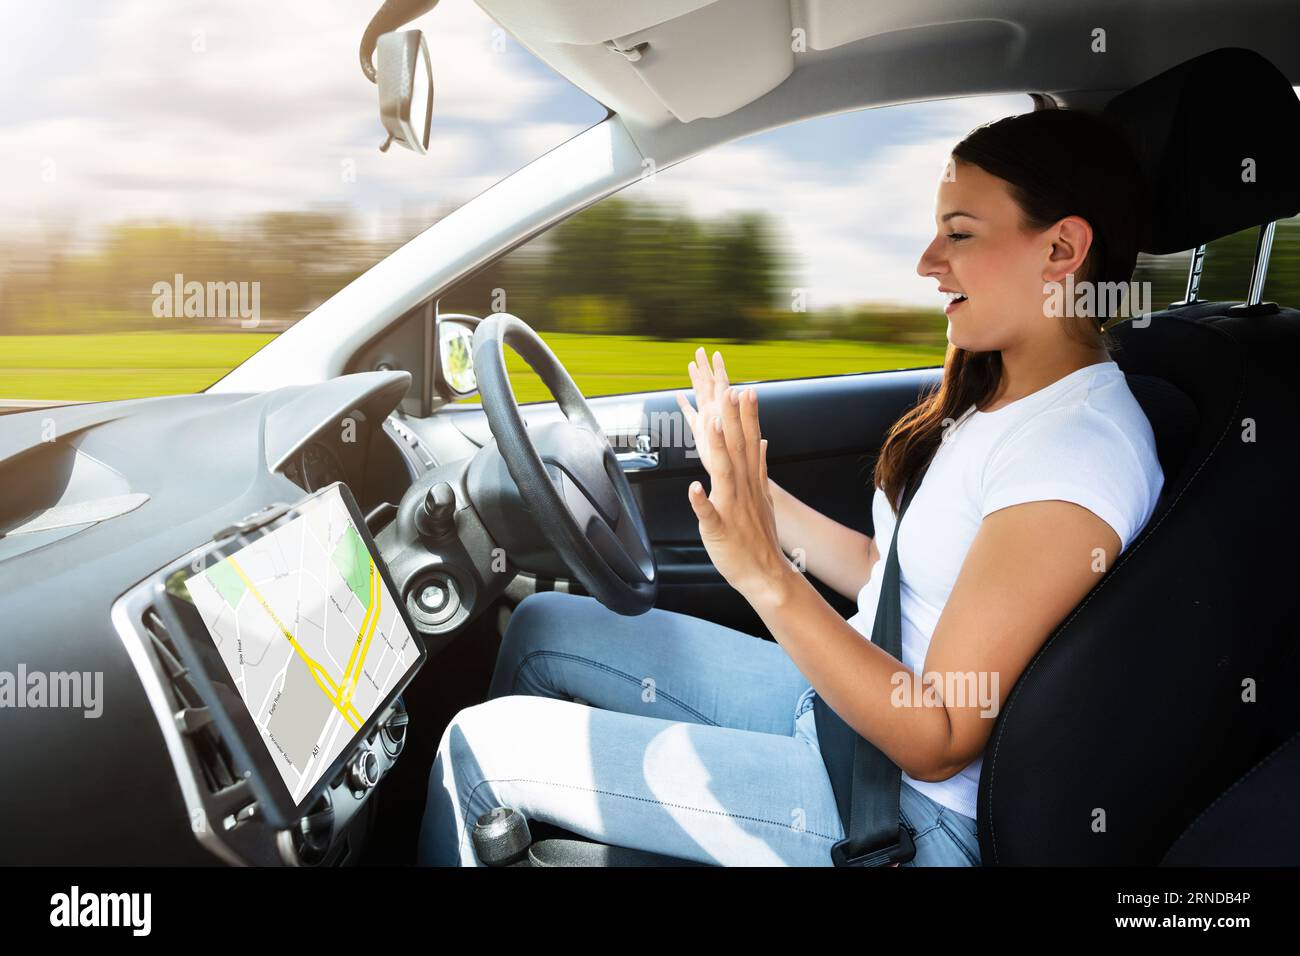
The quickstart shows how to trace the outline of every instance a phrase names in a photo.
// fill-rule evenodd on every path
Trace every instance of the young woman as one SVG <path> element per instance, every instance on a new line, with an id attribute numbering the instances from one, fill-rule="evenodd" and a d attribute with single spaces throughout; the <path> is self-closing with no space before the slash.
<path id="1" fill-rule="evenodd" d="M 1135 264 L 1143 202 L 1140 173 L 1127 149 L 1097 114 L 1048 109 L 979 126 L 955 148 L 938 190 L 934 235 L 917 267 L 948 297 L 949 343 L 941 385 L 892 426 L 876 462 L 872 539 L 819 514 L 769 480 L 755 392 L 731 388 L 721 354 L 698 351 L 689 368 L 697 406 L 678 394 L 710 481 L 688 489 L 702 539 L 717 569 L 754 607 L 776 641 L 765 641 L 695 618 L 658 609 L 624 618 L 587 597 L 551 592 L 528 596 L 507 626 L 486 703 L 461 711 L 446 729 L 433 769 L 419 852 L 425 864 L 476 865 L 470 834 L 477 816 L 500 804 L 607 843 L 723 865 L 831 865 L 830 847 L 845 835 L 815 735 L 813 693 L 902 770 L 901 821 L 917 843 L 913 865 L 978 865 L 976 799 L 982 754 L 1000 707 L 1031 658 L 1146 524 L 1164 482 L 1150 426 L 1110 353 L 1102 284 L 1128 283 Z M 903 490 L 929 463 L 901 529 L 902 661 L 868 640 Z M 858 613 L 845 622 L 795 566 L 858 603 Z"/>

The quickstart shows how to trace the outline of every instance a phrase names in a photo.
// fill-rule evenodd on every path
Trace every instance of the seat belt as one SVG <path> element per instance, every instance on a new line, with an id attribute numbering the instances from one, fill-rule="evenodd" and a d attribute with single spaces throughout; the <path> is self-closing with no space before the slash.
<path id="1" fill-rule="evenodd" d="M 816 693 L 813 704 L 819 747 L 828 771 L 846 836 L 832 847 L 831 854 L 835 866 L 882 866 L 908 862 L 916 855 L 910 832 L 900 822 L 901 769 L 875 746 L 849 727 Z M 901 576 L 898 553 L 898 532 L 904 515 L 929 466 L 927 461 L 903 496 L 883 574 L 877 611 L 871 635 L 871 641 L 901 662 Z"/>

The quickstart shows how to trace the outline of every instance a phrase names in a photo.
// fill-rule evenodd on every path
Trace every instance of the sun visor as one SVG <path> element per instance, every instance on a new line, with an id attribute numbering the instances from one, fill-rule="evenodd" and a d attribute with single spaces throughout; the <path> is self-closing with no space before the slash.
<path id="1" fill-rule="evenodd" d="M 726 115 L 752 102 L 782 83 L 794 69 L 791 10 L 788 0 L 717 0 L 709 5 L 654 26 L 608 40 L 609 56 L 623 56 L 645 85 L 680 122 Z"/>

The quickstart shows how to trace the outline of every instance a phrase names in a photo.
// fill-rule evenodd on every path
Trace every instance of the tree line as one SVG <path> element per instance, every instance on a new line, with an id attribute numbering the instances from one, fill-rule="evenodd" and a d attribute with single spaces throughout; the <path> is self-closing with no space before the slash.
<path id="1" fill-rule="evenodd" d="M 503 309 L 518 314 L 539 329 L 680 339 L 706 335 L 719 340 L 751 341 L 796 337 L 825 337 L 943 347 L 947 322 L 940 310 L 864 302 L 853 306 L 817 307 L 798 286 L 798 258 L 768 215 L 753 211 L 702 220 L 679 206 L 614 196 L 593 205 L 466 278 L 440 298 L 440 311 L 482 315 Z M 349 209 L 328 208 L 305 212 L 272 212 L 229 225 L 124 223 L 112 228 L 90 249 L 81 249 L 70 229 L 53 233 L 42 247 L 0 244 L 0 334 L 66 333 L 213 328 L 212 316 L 157 315 L 155 286 L 178 278 L 200 282 L 258 282 L 262 316 L 281 327 L 298 319 L 428 225 L 430 218 L 400 217 L 385 238 L 366 238 Z M 1200 296 L 1206 299 L 1244 298 L 1256 233 L 1249 230 L 1211 244 Z M 1300 220 L 1278 223 L 1265 297 L 1292 306 L 1300 306 Z M 1134 281 L 1151 282 L 1156 309 L 1183 297 L 1188 254 L 1142 258 Z M 871 294 L 871 276 L 861 277 L 864 298 Z"/>

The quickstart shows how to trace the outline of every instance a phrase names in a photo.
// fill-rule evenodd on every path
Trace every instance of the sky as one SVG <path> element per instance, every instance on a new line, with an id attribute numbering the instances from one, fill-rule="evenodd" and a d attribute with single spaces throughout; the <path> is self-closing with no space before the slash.
<path id="1" fill-rule="evenodd" d="M 605 108 L 532 56 L 471 0 L 446 0 L 410 26 L 426 31 L 436 88 L 430 154 L 422 157 L 396 146 L 381 154 L 376 89 L 360 72 L 357 55 L 360 36 L 379 0 L 61 0 L 56 4 L 0 0 L 6 26 L 0 78 L 9 94 L 0 115 L 0 238 L 49 242 L 55 234 L 92 244 L 104 225 L 125 221 L 224 222 L 266 211 L 347 205 L 367 235 L 378 236 L 401 217 L 429 216 L 460 205 L 500 179 L 605 117 Z M 967 131 L 985 121 L 1031 109 L 1027 96 L 973 98 L 873 110 L 814 120 L 729 143 L 627 188 L 623 195 L 679 201 L 701 217 L 752 209 L 768 212 L 800 266 L 799 278 L 811 308 L 869 300 L 939 306 L 934 282 L 915 275 L 916 261 L 933 232 L 934 193 L 949 150 Z"/>

